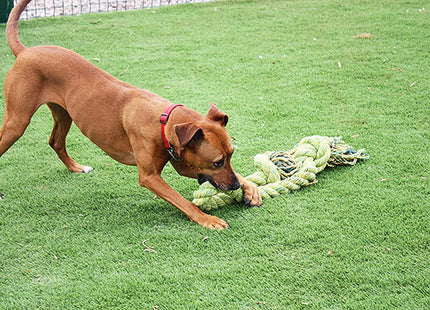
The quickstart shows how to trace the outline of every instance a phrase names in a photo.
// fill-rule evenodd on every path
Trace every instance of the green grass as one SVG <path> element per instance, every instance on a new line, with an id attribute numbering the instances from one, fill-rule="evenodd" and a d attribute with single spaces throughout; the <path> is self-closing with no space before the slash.
<path id="1" fill-rule="evenodd" d="M 48 44 L 59 45 L 72 49 L 112 74 L 130 83 L 157 93 L 176 103 L 182 103 L 204 114 L 212 101 L 230 116 L 230 132 L 238 146 L 233 163 L 236 170 L 245 175 L 253 172 L 252 156 L 263 151 L 291 149 L 304 135 L 343 136 L 348 144 L 369 150 L 371 159 L 356 166 L 326 170 L 318 175 L 318 183 L 300 191 L 267 201 L 258 209 L 236 204 L 211 212 L 231 223 L 231 231 L 211 231 L 190 222 L 177 210 L 138 185 L 136 168 L 116 163 L 90 142 L 74 126 L 68 137 L 69 153 L 79 162 L 96 168 L 88 175 L 69 173 L 47 144 L 52 124 L 49 110 L 44 106 L 37 112 L 25 134 L 0 160 L 0 192 L 6 196 L 0 203 L 0 308 L 9 309 L 154 309 L 428 309 L 430 305 L 430 214 L 429 207 L 430 115 L 429 90 L 430 80 L 429 1 L 358 1 L 269 0 L 265 1 L 238 1 L 169 7 L 140 11 L 33 20 L 20 23 L 21 40 L 28 46 Z M 179 177 L 169 165 L 163 175 L 168 182 L 189 200 L 197 186 L 197 181 Z M 0 25 L 0 75 L 2 80 L 14 61 Z M 4 94 L 0 90 L 0 118 L 4 112 Z M 371 39 L 351 38 L 365 32 L 371 33 Z M 156 252 L 145 251 L 145 239 Z"/>

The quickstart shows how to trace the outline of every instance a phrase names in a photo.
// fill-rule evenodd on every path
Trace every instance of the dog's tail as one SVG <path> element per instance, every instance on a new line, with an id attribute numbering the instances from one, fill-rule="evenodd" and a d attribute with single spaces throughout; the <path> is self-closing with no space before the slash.
<path id="1" fill-rule="evenodd" d="M 21 0 L 12 10 L 9 16 L 6 29 L 6 33 L 8 44 L 16 58 L 26 47 L 20 42 L 18 32 L 18 22 L 21 14 L 25 9 L 27 5 L 31 0 Z"/>

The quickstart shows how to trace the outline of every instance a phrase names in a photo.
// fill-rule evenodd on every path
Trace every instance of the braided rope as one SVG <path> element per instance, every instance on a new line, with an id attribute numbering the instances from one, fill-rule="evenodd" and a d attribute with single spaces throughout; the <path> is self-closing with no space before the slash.
<path id="1" fill-rule="evenodd" d="M 269 199 L 312 184 L 317 183 L 316 174 L 324 170 L 326 166 L 331 167 L 338 165 L 355 165 L 358 160 L 362 160 L 370 158 L 364 149 L 356 151 L 354 150 L 339 138 L 335 137 L 310 136 L 302 139 L 296 147 L 289 151 L 266 152 L 262 154 L 257 154 L 254 158 L 254 166 L 259 170 L 254 173 L 244 178 L 257 185 L 263 199 Z M 219 191 L 207 181 L 193 194 L 194 198 L 193 202 L 203 210 L 209 211 L 231 203 L 235 201 L 239 202 L 243 201 L 243 193 L 241 189 L 233 191 Z"/>

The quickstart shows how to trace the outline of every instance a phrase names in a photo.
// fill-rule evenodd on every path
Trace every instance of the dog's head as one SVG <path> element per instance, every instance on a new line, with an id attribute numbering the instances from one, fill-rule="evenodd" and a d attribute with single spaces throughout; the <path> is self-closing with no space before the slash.
<path id="1" fill-rule="evenodd" d="M 208 181 L 219 190 L 234 190 L 239 188 L 240 184 L 232 167 L 230 162 L 234 149 L 229 135 L 226 129 L 226 125 L 228 121 L 228 116 L 219 110 L 215 104 L 212 104 L 206 116 L 201 120 L 195 123 L 190 122 L 174 125 L 175 132 L 179 142 L 181 156 L 185 164 L 194 171 L 200 184 L 206 181 Z"/>

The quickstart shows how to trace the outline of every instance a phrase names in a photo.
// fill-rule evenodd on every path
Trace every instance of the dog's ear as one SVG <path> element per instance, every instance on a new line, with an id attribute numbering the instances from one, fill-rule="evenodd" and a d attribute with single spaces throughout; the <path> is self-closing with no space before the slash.
<path id="1" fill-rule="evenodd" d="M 227 115 L 219 110 L 217 106 L 213 103 L 211 103 L 210 109 L 205 117 L 210 120 L 218 122 L 220 122 L 222 126 L 226 126 L 228 122 L 228 118 L 229 119 Z"/>
<path id="2" fill-rule="evenodd" d="M 181 148 L 183 148 L 187 145 L 190 144 L 191 146 L 198 145 L 203 141 L 203 133 L 202 129 L 194 124 L 190 123 L 181 123 L 183 124 L 178 124 L 174 125 L 174 129 L 179 142 Z"/>

